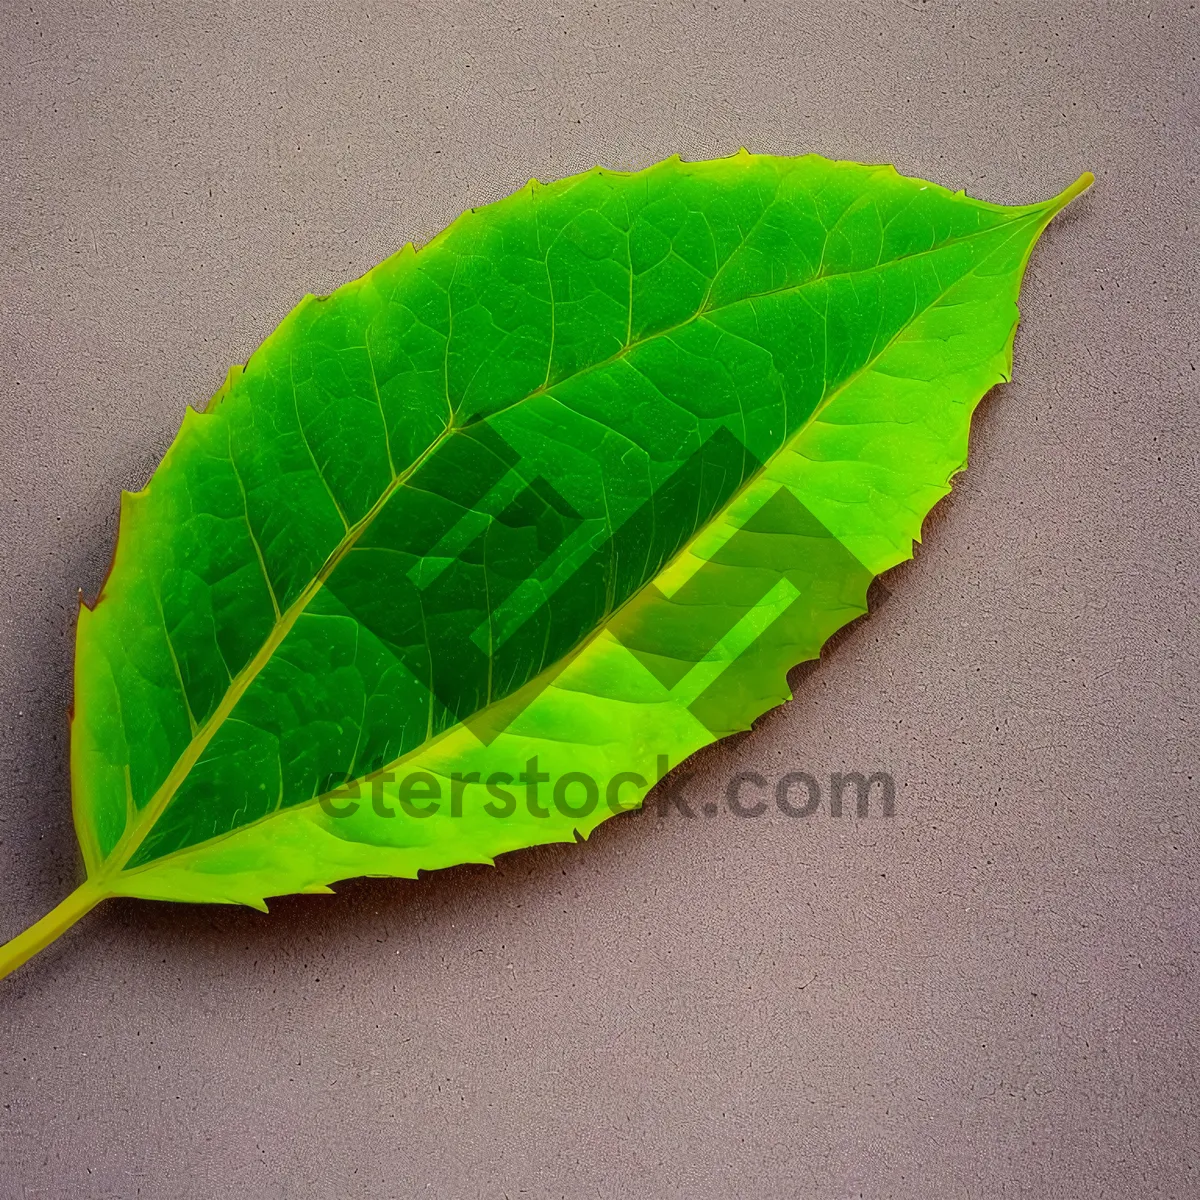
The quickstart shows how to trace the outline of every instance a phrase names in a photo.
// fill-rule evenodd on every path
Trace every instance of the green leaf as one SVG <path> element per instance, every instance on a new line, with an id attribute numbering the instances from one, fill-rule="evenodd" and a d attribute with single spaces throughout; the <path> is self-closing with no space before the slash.
<path id="1" fill-rule="evenodd" d="M 71 761 L 74 810 L 88 881 L 56 911 L 0 952 L 0 972 L 11 969 L 104 896 L 252 904 L 359 875 L 403 876 L 587 834 L 612 812 L 637 805 L 663 771 L 790 697 L 785 674 L 862 611 L 871 578 L 910 556 L 924 517 L 965 464 L 970 413 L 987 389 L 1009 376 L 1019 282 L 1036 237 L 1091 176 L 1046 203 L 1011 208 L 982 202 L 882 167 L 746 154 L 711 162 L 668 161 L 636 174 L 597 169 L 465 214 L 419 252 L 410 246 L 328 297 L 306 297 L 201 413 L 192 410 L 146 489 L 124 496 L 115 564 L 94 607 L 79 609 Z"/>

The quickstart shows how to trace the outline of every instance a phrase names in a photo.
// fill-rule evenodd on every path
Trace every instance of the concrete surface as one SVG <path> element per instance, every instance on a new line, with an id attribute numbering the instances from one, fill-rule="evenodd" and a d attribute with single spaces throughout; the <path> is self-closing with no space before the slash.
<path id="1" fill-rule="evenodd" d="M 0 17 L 0 355 L 0 937 L 12 936 L 68 892 L 80 870 L 68 815 L 66 729 L 75 587 L 94 594 L 112 551 L 119 487 L 140 487 L 173 436 L 186 402 L 203 400 L 305 291 L 324 291 L 530 177 L 751 149 L 884 161 L 997 201 L 1043 199 L 1090 167 L 1098 184 L 1047 233 L 1026 280 L 1015 380 L 988 400 L 973 435 L 973 467 L 934 518 L 918 560 L 888 576 L 876 613 L 844 634 L 818 668 L 797 672 L 797 700 L 696 763 L 692 801 L 719 800 L 731 772 L 889 770 L 898 784 L 894 819 L 621 817 L 585 846 L 539 850 L 413 883 L 360 882 L 257 912 L 113 902 L 0 987 L 0 1194 L 4 1197 L 907 1197 L 1135 1198 L 1200 1196 L 1196 769 L 1197 17 L 1193 3 L 1055 2 L 586 3 L 123 4 L 7 1 Z"/>

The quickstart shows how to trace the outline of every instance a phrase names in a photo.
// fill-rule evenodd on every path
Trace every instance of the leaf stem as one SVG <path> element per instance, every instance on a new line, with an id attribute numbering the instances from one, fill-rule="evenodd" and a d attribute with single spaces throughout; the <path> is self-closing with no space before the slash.
<path id="1" fill-rule="evenodd" d="M 0 948 L 0 980 L 8 975 L 63 934 L 109 894 L 92 881 L 86 881 L 45 916 Z"/>
<path id="2" fill-rule="evenodd" d="M 1055 206 L 1055 212 L 1059 211 L 1072 201 L 1091 187 L 1095 180 L 1094 175 L 1089 171 L 1084 171 L 1077 180 L 1065 189 L 1052 202 Z"/>

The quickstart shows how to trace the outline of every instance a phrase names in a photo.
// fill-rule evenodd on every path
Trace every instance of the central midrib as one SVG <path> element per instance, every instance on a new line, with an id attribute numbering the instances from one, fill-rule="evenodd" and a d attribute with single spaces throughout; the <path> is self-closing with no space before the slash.
<path id="1" fill-rule="evenodd" d="M 307 587 L 280 617 L 263 645 L 231 683 L 219 705 L 200 728 L 145 807 L 138 814 L 137 820 L 124 831 L 96 879 L 103 880 L 121 873 L 155 825 L 213 737 L 341 561 L 346 556 L 391 498 L 454 433 L 482 422 L 589 373 L 606 368 L 644 344 L 667 337 L 710 314 L 775 295 L 799 291 L 831 278 L 866 274 L 902 262 L 908 262 L 1001 230 L 1035 215 L 1027 211 L 1006 221 L 906 256 L 854 270 L 819 273 L 799 282 L 768 290 L 709 307 L 702 307 L 683 321 L 628 344 L 606 359 L 586 366 L 552 384 L 541 386 L 515 401 L 463 425 L 447 425 L 406 470 L 392 479 L 366 514 L 350 528 Z M 919 313 L 915 315 L 866 363 L 824 398 L 784 446 L 801 436 L 828 404 L 888 349 Z M 247 827 L 245 825 L 179 850 L 184 853 Z M 726 507 L 737 499 L 761 473 L 761 468 L 726 502 Z M 961 276 L 920 312 L 927 311 L 961 280 Z M 618 607 L 624 607 L 641 592 L 639 588 Z M 163 860 L 156 859 L 135 869 L 146 869 Z M 409 753 L 421 752 L 431 743 L 426 742 Z M 605 628 L 613 614 L 593 632 Z M 395 762 L 379 769 L 384 771 L 396 766 Z M 274 811 L 258 819 L 269 819 Z M 690 538 L 679 554 L 691 544 Z"/>

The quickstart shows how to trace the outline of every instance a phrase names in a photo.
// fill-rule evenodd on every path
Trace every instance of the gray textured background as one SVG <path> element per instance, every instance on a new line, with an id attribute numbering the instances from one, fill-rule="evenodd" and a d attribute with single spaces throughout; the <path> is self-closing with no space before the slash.
<path id="1" fill-rule="evenodd" d="M 797 699 L 746 736 L 700 756 L 691 795 L 717 799 L 731 771 L 885 769 L 898 779 L 893 821 L 627 817 L 608 823 L 587 846 L 536 850 L 415 883 L 354 882 L 333 897 L 281 900 L 272 913 L 113 902 L 0 987 L 0 1194 L 4 1197 L 883 1197 L 1178 1198 L 1200 1195 L 1196 770 L 1197 14 L 1192 3 L 796 2 L 746 3 L 123 4 L 4 1 L 0 47 L 0 937 L 17 933 L 78 880 L 64 766 L 75 589 L 97 590 L 114 542 L 118 488 L 141 486 L 173 436 L 186 403 L 203 401 L 305 291 L 329 291 L 411 238 L 424 241 L 466 206 L 600 162 L 622 167 L 750 149 L 882 161 L 1001 202 L 1036 201 L 1092 168 L 1099 181 L 1044 237 L 1026 280 L 1014 383 L 992 394 L 975 425 L 972 469 L 934 516 L 918 560 L 889 575 L 876 612 L 840 637 L 819 666 L 796 672 Z"/>

